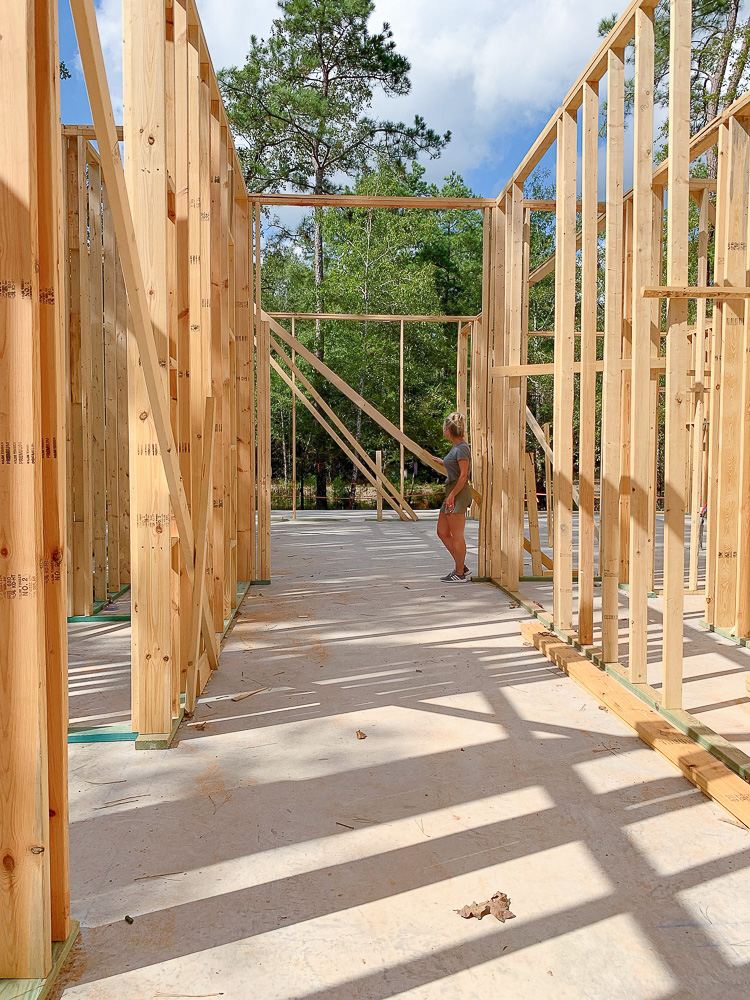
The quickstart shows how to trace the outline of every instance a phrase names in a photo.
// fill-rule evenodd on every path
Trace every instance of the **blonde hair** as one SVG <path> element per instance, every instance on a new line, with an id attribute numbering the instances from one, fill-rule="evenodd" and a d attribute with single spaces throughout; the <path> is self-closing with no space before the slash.
<path id="1" fill-rule="evenodd" d="M 456 411 L 449 414 L 445 419 L 443 425 L 443 431 L 453 437 L 458 438 L 465 436 L 466 418 L 464 414 Z"/>

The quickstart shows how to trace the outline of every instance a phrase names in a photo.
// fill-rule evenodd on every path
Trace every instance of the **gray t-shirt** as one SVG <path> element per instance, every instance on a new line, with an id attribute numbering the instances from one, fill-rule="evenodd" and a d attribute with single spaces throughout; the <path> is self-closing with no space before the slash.
<path id="1" fill-rule="evenodd" d="M 451 449 L 443 459 L 447 476 L 447 482 L 452 483 L 457 482 L 460 476 L 460 470 L 459 461 L 467 461 L 471 462 L 471 449 L 467 442 L 463 441 L 451 447 Z M 471 465 L 469 465 L 469 476 L 471 472 Z"/>

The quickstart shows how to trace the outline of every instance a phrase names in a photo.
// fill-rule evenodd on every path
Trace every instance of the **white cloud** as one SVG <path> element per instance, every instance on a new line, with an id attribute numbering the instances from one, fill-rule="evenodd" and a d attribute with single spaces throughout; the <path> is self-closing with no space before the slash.
<path id="1" fill-rule="evenodd" d="M 459 15 L 454 2 L 443 0 L 378 0 L 372 22 L 374 28 L 382 19 L 390 22 L 398 48 L 411 60 L 412 94 L 397 105 L 400 118 L 422 113 L 432 128 L 453 131 L 453 142 L 440 160 L 439 174 L 453 168 L 465 171 L 491 159 L 491 149 L 518 128 L 544 122 L 548 113 L 552 113 L 599 44 L 597 29 L 599 20 L 612 12 L 612 0 L 579 0 L 574 5 L 565 0 L 528 0 L 520 5 L 516 0 L 462 0 Z M 378 110 L 386 113 L 383 103 L 378 101 Z"/>
<path id="2" fill-rule="evenodd" d="M 249 49 L 250 36 L 254 34 L 260 37 L 267 37 L 273 20 L 280 14 L 276 0 L 255 0 L 251 3 L 246 0 L 197 0 L 197 5 L 214 66 L 217 71 L 226 66 L 243 64 Z"/>
<path id="3" fill-rule="evenodd" d="M 380 116 L 409 121 L 418 113 L 436 130 L 453 132 L 453 140 L 439 161 L 428 169 L 428 178 L 438 180 L 453 168 L 463 172 L 494 162 L 496 151 L 518 128 L 543 123 L 554 110 L 599 44 L 596 31 L 600 18 L 612 12 L 614 0 L 524 0 L 462 0 L 459 9 L 454 0 L 377 0 L 370 27 L 376 31 L 384 20 L 392 26 L 397 47 L 411 62 L 412 93 L 395 101 L 378 94 L 374 109 Z M 266 38 L 278 9 L 276 0 L 198 0 L 198 6 L 215 69 L 244 62 L 252 33 Z M 122 45 L 121 0 L 98 0 L 97 13 L 116 115 L 122 114 Z"/>

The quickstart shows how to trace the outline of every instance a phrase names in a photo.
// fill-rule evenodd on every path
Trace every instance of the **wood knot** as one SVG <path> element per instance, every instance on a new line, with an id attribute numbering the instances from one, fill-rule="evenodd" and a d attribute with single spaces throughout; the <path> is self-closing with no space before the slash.
<path id="1" fill-rule="evenodd" d="M 13 857 L 10 853 L 6 853 L 3 857 L 3 867 L 7 873 L 12 873 L 15 868 L 15 861 Z"/>
<path id="2" fill-rule="evenodd" d="M 147 419 L 148 415 L 147 411 L 144 411 L 139 414 L 139 419 L 143 421 Z"/>

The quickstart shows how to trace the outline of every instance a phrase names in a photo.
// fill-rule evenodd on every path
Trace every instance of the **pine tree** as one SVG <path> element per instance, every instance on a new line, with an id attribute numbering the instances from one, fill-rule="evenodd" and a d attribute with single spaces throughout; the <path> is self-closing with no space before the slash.
<path id="1" fill-rule="evenodd" d="M 418 115 L 412 124 L 376 119 L 370 112 L 376 89 L 392 97 L 410 93 L 409 61 L 399 54 L 388 23 L 378 32 L 370 32 L 367 22 L 374 8 L 373 0 L 279 0 L 281 16 L 274 21 L 268 41 L 253 36 L 245 65 L 222 70 L 219 80 L 231 127 L 238 141 L 246 182 L 251 191 L 277 191 L 286 188 L 318 194 L 339 192 L 341 176 L 359 176 L 367 166 L 385 155 L 394 160 L 410 159 L 422 152 L 436 158 L 450 139 L 450 132 L 439 136 Z M 323 312 L 324 271 L 321 212 L 316 211 L 314 222 L 314 280 L 317 312 Z M 316 322 L 315 353 L 322 361 L 325 353 L 323 326 Z M 319 460 L 317 495 L 325 507 L 325 470 Z"/>

